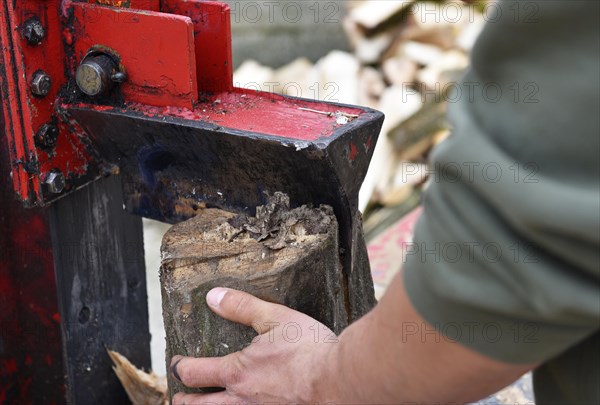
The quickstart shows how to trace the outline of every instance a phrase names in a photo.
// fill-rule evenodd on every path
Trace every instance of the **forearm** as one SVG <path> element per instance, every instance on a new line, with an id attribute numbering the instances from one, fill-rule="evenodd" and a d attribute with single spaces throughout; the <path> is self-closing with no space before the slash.
<path id="1" fill-rule="evenodd" d="M 343 387 L 341 392 L 333 393 L 339 403 L 361 403 L 452 402 L 461 403 L 477 400 L 500 389 L 531 369 L 534 365 L 511 365 L 492 360 L 440 335 L 418 315 L 407 296 L 401 276 L 397 276 L 387 293 L 375 309 L 345 330 L 339 337 L 339 343 L 329 350 L 326 374 L 321 381 L 335 380 L 330 386 Z"/>

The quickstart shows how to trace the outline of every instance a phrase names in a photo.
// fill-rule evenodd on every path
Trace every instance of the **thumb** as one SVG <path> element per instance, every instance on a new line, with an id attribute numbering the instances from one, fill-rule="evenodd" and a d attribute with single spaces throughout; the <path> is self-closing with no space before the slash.
<path id="1" fill-rule="evenodd" d="M 276 317 L 281 313 L 281 305 L 270 303 L 262 300 L 250 294 L 240 291 L 232 289 L 218 287 L 211 290 L 207 293 L 206 301 L 213 312 L 228 320 L 248 326 L 253 327 L 259 334 L 265 332 L 260 330 L 260 325 L 270 322 L 276 321 Z"/>

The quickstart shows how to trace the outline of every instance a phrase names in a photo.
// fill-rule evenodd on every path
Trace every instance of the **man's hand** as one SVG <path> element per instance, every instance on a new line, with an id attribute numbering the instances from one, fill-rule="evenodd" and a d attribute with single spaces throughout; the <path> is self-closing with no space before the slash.
<path id="1" fill-rule="evenodd" d="M 243 292 L 220 288 L 211 290 L 207 296 L 208 305 L 221 317 L 256 328 L 259 335 L 251 345 L 239 352 L 220 358 L 192 358 L 174 357 L 172 361 L 173 374 L 189 387 L 224 387 L 225 391 L 207 394 L 176 394 L 173 404 L 199 405 L 203 404 L 278 403 L 325 404 L 467 403 L 480 399 L 499 390 L 536 366 L 535 364 L 506 364 L 484 356 L 441 335 L 416 312 L 405 291 L 402 275 L 397 275 L 383 298 L 373 310 L 344 330 L 337 343 L 327 343 L 326 338 L 331 336 L 326 328 L 307 316 L 283 306 L 267 303 Z M 286 336 L 286 325 L 298 324 L 301 335 Z M 314 329 L 319 327 L 319 339 L 315 340 Z"/>
<path id="2" fill-rule="evenodd" d="M 219 358 L 194 358 L 178 356 L 172 357 L 171 368 L 173 375 L 190 388 L 223 387 L 226 391 L 203 394 L 176 394 L 173 399 L 173 404 L 184 404 L 188 405 L 210 403 L 224 404 L 257 403 L 316 403 L 328 398 L 334 399 L 335 395 L 323 389 L 334 389 L 323 381 L 321 372 L 338 340 L 331 330 L 308 316 L 281 305 L 269 303 L 241 291 L 216 287 L 208 293 L 206 298 L 210 308 L 223 318 L 254 328 L 258 334 L 250 345 L 241 351 Z"/>

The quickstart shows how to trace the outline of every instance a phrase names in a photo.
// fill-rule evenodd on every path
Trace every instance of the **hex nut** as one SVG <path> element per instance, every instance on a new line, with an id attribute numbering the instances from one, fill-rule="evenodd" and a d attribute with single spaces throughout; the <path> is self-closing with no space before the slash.
<path id="1" fill-rule="evenodd" d="M 32 93 L 37 96 L 43 97 L 47 96 L 50 91 L 52 84 L 51 77 L 42 71 L 37 71 L 33 76 L 30 84 Z"/>
<path id="2" fill-rule="evenodd" d="M 46 184 L 47 190 L 51 193 L 56 194 L 61 193 L 64 189 L 66 184 L 64 176 L 60 171 L 52 171 L 45 176 L 44 181 L 45 186 Z"/>
<path id="3" fill-rule="evenodd" d="M 53 148 L 56 144 L 58 136 L 59 131 L 57 125 L 53 123 L 48 123 L 42 125 L 36 133 L 35 136 L 35 142 L 37 146 L 44 148 Z"/>
<path id="4" fill-rule="evenodd" d="M 27 20 L 24 24 L 22 30 L 22 35 L 31 46 L 39 45 L 45 37 L 45 31 L 43 26 L 39 18 L 34 16 Z"/>

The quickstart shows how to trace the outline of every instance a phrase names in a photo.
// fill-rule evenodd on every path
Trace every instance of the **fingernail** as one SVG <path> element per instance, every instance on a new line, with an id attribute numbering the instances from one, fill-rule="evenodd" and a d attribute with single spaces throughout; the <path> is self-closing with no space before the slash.
<path id="1" fill-rule="evenodd" d="M 172 360 L 171 372 L 176 379 L 181 382 L 181 378 L 180 377 L 177 370 L 177 366 L 183 358 L 182 356 L 175 356 Z M 174 361 L 174 365 L 173 363 Z"/>
<path id="2" fill-rule="evenodd" d="M 227 292 L 227 289 L 218 287 L 209 291 L 206 297 L 207 303 L 212 306 L 215 307 L 219 306 L 220 303 L 224 297 Z"/>

